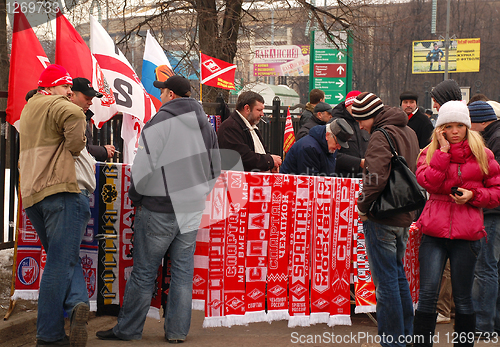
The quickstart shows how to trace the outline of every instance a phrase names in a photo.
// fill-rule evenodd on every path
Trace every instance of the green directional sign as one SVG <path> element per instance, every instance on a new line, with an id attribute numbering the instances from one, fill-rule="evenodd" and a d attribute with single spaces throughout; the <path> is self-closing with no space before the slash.
<path id="1" fill-rule="evenodd" d="M 345 100 L 346 94 L 351 90 L 352 82 L 352 62 L 349 42 L 350 39 L 346 32 L 337 32 L 331 37 L 338 37 L 341 39 L 334 39 L 335 44 L 329 41 L 326 36 L 322 31 L 313 31 L 311 41 L 310 65 L 312 68 L 310 75 L 310 89 L 318 88 L 325 92 L 325 102 L 335 105 Z"/>

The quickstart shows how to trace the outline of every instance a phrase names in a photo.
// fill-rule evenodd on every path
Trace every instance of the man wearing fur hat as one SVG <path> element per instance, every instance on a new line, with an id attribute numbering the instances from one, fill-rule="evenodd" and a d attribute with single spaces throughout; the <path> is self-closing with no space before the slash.
<path id="1" fill-rule="evenodd" d="M 408 118 L 408 126 L 414 130 L 417 136 L 419 143 L 420 150 L 424 148 L 430 143 L 431 138 L 434 128 L 431 121 L 429 119 L 420 109 L 417 105 L 418 100 L 418 96 L 416 93 L 409 91 L 404 91 L 400 96 L 400 105 L 403 111 L 407 114 Z"/>
<path id="2" fill-rule="evenodd" d="M 81 108 L 71 102 L 68 97 L 71 93 L 72 78 L 62 66 L 50 65 L 42 73 L 38 82 L 38 92 L 30 99 L 23 109 L 20 119 L 20 156 L 19 161 L 21 194 L 26 212 L 38 235 L 47 254 L 46 263 L 40 285 L 38 304 L 37 331 L 37 346 L 48 345 L 60 345 L 85 346 L 87 341 L 86 323 L 89 311 L 89 298 L 79 258 L 80 244 L 90 216 L 89 199 L 81 192 L 77 180 L 75 166 L 75 159 L 85 147 L 85 116 Z M 71 320 L 70 336 L 65 335 L 63 309 L 70 314 Z"/>
<path id="3" fill-rule="evenodd" d="M 475 271 L 475 277 L 472 292 L 472 296 L 474 307 L 476 314 L 476 331 L 480 333 L 484 336 L 492 334 L 500 328 L 499 326 L 495 324 L 496 306 L 498 295 L 498 263 L 500 259 L 500 207 L 493 209 L 484 209 L 484 224 L 487 237 L 481 239 L 481 251 L 478 256 Z M 490 104 L 485 101 L 476 101 L 469 104 L 469 109 L 471 121 L 471 129 L 480 132 L 483 137 L 487 147 L 493 152 L 497 161 L 500 161 L 500 124 L 494 111 Z"/>
<path id="4" fill-rule="evenodd" d="M 360 91 L 355 90 L 348 93 L 345 101 L 337 105 L 332 111 L 332 119 L 343 119 L 350 125 L 354 132 L 353 136 L 348 139 L 349 148 L 342 147 L 338 152 L 337 157 L 336 173 L 341 177 L 361 178 L 364 164 L 364 157 L 370 136 L 367 131 L 359 129 L 359 125 L 352 116 L 351 113 L 352 104 L 356 96 L 360 94 Z"/>
<path id="5" fill-rule="evenodd" d="M 363 222 L 367 251 L 372 277 L 376 288 L 378 333 L 381 338 L 381 346 L 403 346 L 405 345 L 396 343 L 413 334 L 413 306 L 408 283 L 404 273 L 403 259 L 409 232 L 409 227 L 414 219 L 414 212 L 398 214 L 385 219 L 377 219 L 370 214 L 370 206 L 379 196 L 386 187 L 390 172 L 392 153 L 387 139 L 381 131 L 373 131 L 377 128 L 382 128 L 387 131 L 399 155 L 404 156 L 411 170 L 415 171 L 417 157 L 419 153 L 418 140 L 414 131 L 407 126 L 408 116 L 399 108 L 384 106 L 381 100 L 375 94 L 364 92 L 357 96 L 352 106 L 352 115 L 359 123 L 360 129 L 364 129 L 372 134 L 365 155 L 365 163 L 363 179 L 363 188 L 357 203 L 359 216 Z"/>

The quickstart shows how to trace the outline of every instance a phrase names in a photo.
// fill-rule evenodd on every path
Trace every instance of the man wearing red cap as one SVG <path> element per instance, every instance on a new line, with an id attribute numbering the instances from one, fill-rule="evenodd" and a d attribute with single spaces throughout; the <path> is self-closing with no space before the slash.
<path id="1" fill-rule="evenodd" d="M 354 135 L 348 140 L 348 148 L 341 148 L 337 155 L 336 174 L 341 177 L 350 178 L 361 177 L 363 172 L 364 162 L 364 158 L 370 136 L 367 131 L 361 130 L 358 123 L 351 114 L 351 110 L 354 100 L 360 93 L 360 91 L 355 90 L 348 93 L 345 101 L 337 105 L 332 111 L 333 120 L 341 118 L 345 119 L 354 131 Z"/>
<path id="2" fill-rule="evenodd" d="M 80 189 L 77 181 L 74 157 L 78 157 L 85 146 L 85 116 L 81 109 L 70 101 L 72 78 L 62 66 L 51 65 L 42 72 L 38 84 L 38 93 L 31 97 L 21 113 L 20 124 L 20 186 L 23 205 L 30 220 L 34 227 L 47 254 L 46 263 L 40 285 L 38 304 L 37 333 L 37 346 L 58 345 L 85 346 L 87 339 L 86 324 L 89 310 L 87 289 L 79 259 L 79 249 L 85 228 L 90 216 L 89 200 Z M 63 309 L 69 313 L 71 318 L 70 337 L 65 335 Z"/>

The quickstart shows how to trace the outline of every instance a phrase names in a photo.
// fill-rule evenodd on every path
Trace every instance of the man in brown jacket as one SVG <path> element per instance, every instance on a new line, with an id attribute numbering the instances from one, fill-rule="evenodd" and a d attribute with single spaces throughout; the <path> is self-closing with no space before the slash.
<path id="1" fill-rule="evenodd" d="M 360 129 L 364 129 L 372 134 L 365 155 L 365 162 L 363 180 L 363 189 L 358 200 L 358 212 L 362 221 L 371 273 L 376 288 L 378 332 L 381 338 L 381 346 L 406 346 L 406 339 L 411 338 L 413 333 L 413 306 L 402 260 L 404 256 L 409 232 L 409 227 L 415 217 L 413 213 L 398 214 L 382 220 L 375 219 L 369 212 L 371 204 L 375 201 L 385 188 L 390 173 L 392 155 L 388 141 L 382 132 L 373 130 L 382 127 L 388 132 L 398 153 L 404 156 L 412 171 L 416 170 L 416 160 L 419 153 L 419 145 L 415 132 L 407 126 L 408 118 L 404 111 L 399 108 L 384 106 L 381 100 L 374 94 L 365 92 L 358 95 L 352 106 L 352 115 L 360 125 Z"/>
<path id="2" fill-rule="evenodd" d="M 86 325 L 89 309 L 89 301 L 87 289 L 79 259 L 79 250 L 84 231 L 90 217 L 89 199 L 79 189 L 76 176 L 74 156 L 78 156 L 85 147 L 85 116 L 81 108 L 71 102 L 68 97 L 71 93 L 72 78 L 62 66 L 51 65 L 42 72 L 39 81 L 38 93 L 31 97 L 21 113 L 20 122 L 20 157 L 19 161 L 21 194 L 25 210 L 38 235 L 47 254 L 46 263 L 40 285 L 38 304 L 37 331 L 37 346 L 50 345 L 68 345 L 82 347 L 86 345 L 87 337 Z M 65 335 L 63 310 L 71 316 L 70 337 Z"/>

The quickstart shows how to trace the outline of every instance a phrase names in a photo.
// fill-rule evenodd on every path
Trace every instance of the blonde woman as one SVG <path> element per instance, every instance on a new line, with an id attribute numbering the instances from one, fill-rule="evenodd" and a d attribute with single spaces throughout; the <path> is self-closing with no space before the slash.
<path id="1" fill-rule="evenodd" d="M 414 338 L 415 346 L 431 346 L 436 322 L 436 307 L 443 270 L 447 260 L 450 259 L 453 294 L 456 307 L 454 342 L 455 346 L 474 346 L 475 316 L 471 296 L 476 261 L 481 247 L 479 240 L 485 236 L 482 208 L 492 208 L 500 205 L 500 167 L 491 151 L 486 148 L 480 135 L 476 132 L 470 130 L 471 123 L 467 106 L 459 101 L 449 101 L 440 108 L 432 141 L 420 154 L 417 165 L 417 178 L 420 185 L 428 191 L 430 197 L 417 223 L 423 234 L 420 249 L 420 287 L 419 302 L 414 321 Z"/>

